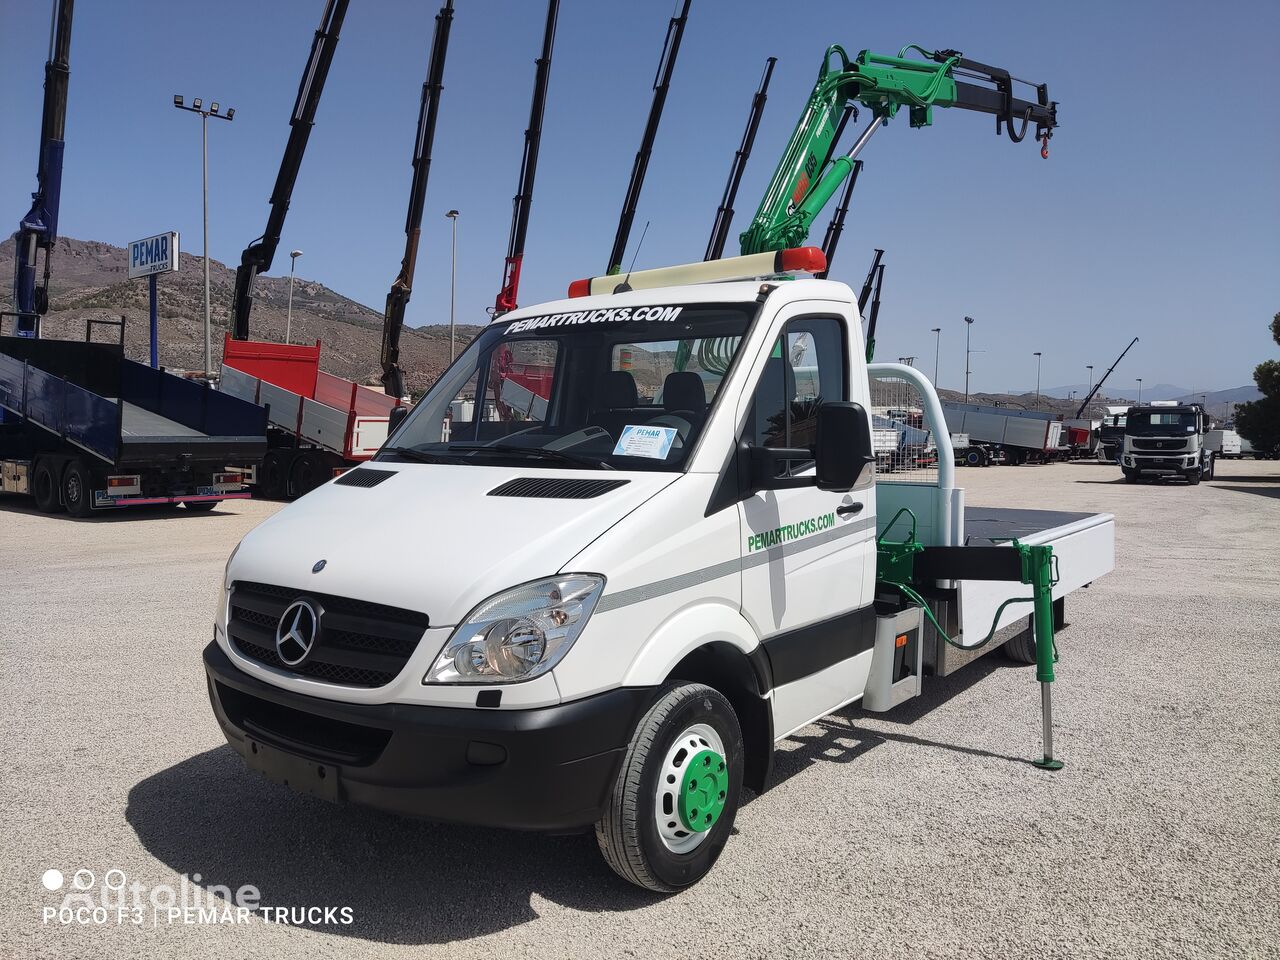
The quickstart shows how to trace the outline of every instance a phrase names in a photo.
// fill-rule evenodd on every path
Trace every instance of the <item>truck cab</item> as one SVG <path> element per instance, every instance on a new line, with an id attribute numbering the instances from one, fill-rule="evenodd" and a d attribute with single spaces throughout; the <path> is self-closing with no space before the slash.
<path id="1" fill-rule="evenodd" d="M 953 636 L 944 646 L 921 627 L 921 610 L 877 585 L 878 537 L 949 547 L 1009 540 L 1053 544 L 1055 603 L 1113 566 L 1113 522 L 1108 515 L 976 510 L 968 528 L 942 409 L 929 381 L 910 366 L 867 364 L 856 298 L 842 282 L 798 278 L 771 252 L 749 278 L 702 282 L 714 264 L 678 268 L 660 284 L 637 275 L 570 287 L 575 297 L 515 311 L 496 320 L 462 352 L 372 458 L 281 510 L 246 536 L 228 561 L 205 667 L 213 709 L 228 740 L 253 768 L 300 791 L 404 814 L 501 827 L 558 831 L 594 830 L 604 858 L 621 877 L 652 890 L 677 891 L 704 876 L 729 838 L 742 787 L 767 788 L 775 742 L 847 703 L 883 711 L 920 692 L 924 673 L 946 674 L 979 654 L 988 629 L 1021 630 L 1030 610 L 1008 605 L 1026 594 L 1025 586 L 936 579 L 927 584 L 929 614 Z M 920 413 L 938 456 L 878 478 L 872 435 L 872 404 Z"/>
<path id="2" fill-rule="evenodd" d="M 1149 405 L 1130 407 L 1126 414 L 1121 462 L 1122 473 L 1127 483 L 1135 483 L 1142 479 L 1181 477 L 1194 486 L 1204 479 L 1213 479 L 1215 453 L 1205 441 L 1209 422 L 1200 404 L 1180 404 L 1173 402 L 1155 402 Z"/>

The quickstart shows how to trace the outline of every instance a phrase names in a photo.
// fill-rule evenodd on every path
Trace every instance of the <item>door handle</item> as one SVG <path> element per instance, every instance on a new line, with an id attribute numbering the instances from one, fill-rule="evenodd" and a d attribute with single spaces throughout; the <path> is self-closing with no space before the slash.
<path id="1" fill-rule="evenodd" d="M 853 502 L 855 503 L 845 504 L 837 507 L 835 512 L 841 516 L 855 515 L 864 509 L 864 504 L 860 502 Z"/>

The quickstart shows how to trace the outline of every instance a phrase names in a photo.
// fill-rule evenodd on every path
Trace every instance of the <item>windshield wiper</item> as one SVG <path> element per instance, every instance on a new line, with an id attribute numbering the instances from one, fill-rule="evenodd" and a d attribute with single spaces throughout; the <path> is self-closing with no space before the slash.
<path id="1" fill-rule="evenodd" d="M 474 453 L 493 452 L 503 454 L 513 454 L 529 456 L 535 458 L 555 461 L 575 466 L 588 466 L 600 469 L 612 470 L 617 469 L 603 458 L 584 454 L 573 454 L 558 450 L 505 444 L 488 444 L 477 446 L 458 444 L 450 444 L 447 449 Z"/>
<path id="2" fill-rule="evenodd" d="M 395 447 L 387 448 L 381 452 L 397 455 L 416 462 L 425 463 L 432 463 L 455 459 L 443 453 L 435 453 L 411 447 L 402 447 Z"/>

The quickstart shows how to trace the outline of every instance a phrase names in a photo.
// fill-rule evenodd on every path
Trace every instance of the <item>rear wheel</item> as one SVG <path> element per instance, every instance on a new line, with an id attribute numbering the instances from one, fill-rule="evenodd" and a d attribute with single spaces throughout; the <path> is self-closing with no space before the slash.
<path id="1" fill-rule="evenodd" d="M 977 450 L 970 449 L 965 455 L 965 461 L 967 465 L 976 467 L 983 465 L 983 455 Z"/>
<path id="2" fill-rule="evenodd" d="M 1008 658 L 1018 663 L 1031 664 L 1036 662 L 1036 648 L 1032 623 L 1032 618 L 1028 618 L 1026 629 L 1022 632 L 1006 641 L 1004 645 L 1004 650 Z"/>
<path id="3" fill-rule="evenodd" d="M 217 505 L 219 501 L 188 501 L 183 504 L 188 511 L 197 512 L 205 512 L 212 511 Z"/>
<path id="4" fill-rule="evenodd" d="M 1214 478 L 1216 462 L 1216 457 L 1211 456 L 1208 462 L 1207 469 L 1204 474 L 1203 479 L 1208 480 L 1213 480 Z"/>
<path id="5" fill-rule="evenodd" d="M 322 466 L 318 457 L 311 453 L 303 453 L 294 460 L 290 473 L 291 487 L 291 492 L 294 497 L 301 497 L 313 490 L 323 482 L 322 471 Z"/>
<path id="6" fill-rule="evenodd" d="M 259 481 L 257 485 L 262 496 L 268 498 L 277 498 L 285 496 L 287 491 L 288 474 L 286 456 L 283 452 L 273 450 L 266 454 L 259 469 Z"/>
<path id="7" fill-rule="evenodd" d="M 63 474 L 62 483 L 63 502 L 71 515 L 81 518 L 89 517 L 92 512 L 92 481 L 90 473 L 81 460 L 77 459 L 69 463 Z"/>
<path id="8" fill-rule="evenodd" d="M 693 884 L 709 872 L 731 834 L 742 787 L 744 750 L 740 725 L 730 702 L 719 692 L 702 684 L 682 684 L 669 687 L 638 724 L 625 756 L 605 815 L 596 825 L 596 837 L 605 860 L 618 875 L 640 887 L 660 892 L 673 892 Z"/>
<path id="9" fill-rule="evenodd" d="M 47 461 L 39 460 L 34 467 L 31 482 L 31 488 L 37 509 L 43 512 L 50 513 L 58 512 L 61 508 L 58 489 L 59 485 L 53 470 Z"/>

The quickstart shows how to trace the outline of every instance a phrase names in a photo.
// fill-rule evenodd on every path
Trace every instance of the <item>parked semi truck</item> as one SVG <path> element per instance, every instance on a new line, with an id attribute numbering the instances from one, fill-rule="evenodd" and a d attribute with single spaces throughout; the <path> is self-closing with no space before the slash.
<path id="1" fill-rule="evenodd" d="M 320 370 L 321 341 L 309 346 L 234 339 L 226 335 L 220 389 L 225 394 L 264 407 L 269 421 L 267 436 L 269 448 L 258 464 L 243 467 L 244 478 L 267 497 L 299 497 L 347 468 L 372 457 L 386 439 L 392 411 L 401 406 L 400 399 Z"/>
<path id="2" fill-rule="evenodd" d="M 1126 482 L 1134 483 L 1142 479 L 1182 478 L 1192 485 L 1213 478 L 1215 459 L 1213 450 L 1206 444 L 1207 418 L 1201 404 L 1181 404 L 1171 400 L 1127 408 L 1121 465 Z"/>
<path id="3" fill-rule="evenodd" d="M 605 859 L 624 879 L 653 890 L 677 891 L 704 876 L 729 840 L 743 787 L 766 789 L 777 741 L 847 703 L 887 711 L 1003 641 L 1020 660 L 1036 659 L 1046 719 L 1053 669 L 1053 632 L 1067 595 L 1111 571 L 1115 560 L 1111 515 L 966 506 L 941 404 L 926 376 L 902 364 L 868 364 L 855 295 L 845 283 L 793 277 L 824 266 L 820 251 L 807 248 L 574 282 L 570 299 L 515 310 L 494 321 L 438 380 L 374 457 L 278 512 L 242 539 L 227 563 L 211 641 L 203 655 L 212 707 L 227 739 L 251 767 L 299 792 L 410 815 L 507 828 L 594 832 Z M 870 412 L 873 381 L 909 391 L 939 449 L 933 472 L 878 474 Z M 542 403 L 522 409 L 493 400 L 503 351 L 544 359 L 555 367 Z M 1042 764 L 1056 766 L 1047 737 Z M 1035 609 L 1034 641 L 1023 629 Z"/>
<path id="4" fill-rule="evenodd" d="M 181 504 L 190 510 L 210 510 L 221 500 L 249 497 L 239 474 L 228 465 L 257 462 L 266 451 L 266 413 L 261 407 L 214 391 L 209 386 L 128 360 L 120 345 L 17 337 L 0 337 L 0 406 L 6 414 L 0 426 L 0 468 L 3 492 L 32 495 L 39 510 L 87 517 L 97 510 L 136 505 Z"/>

